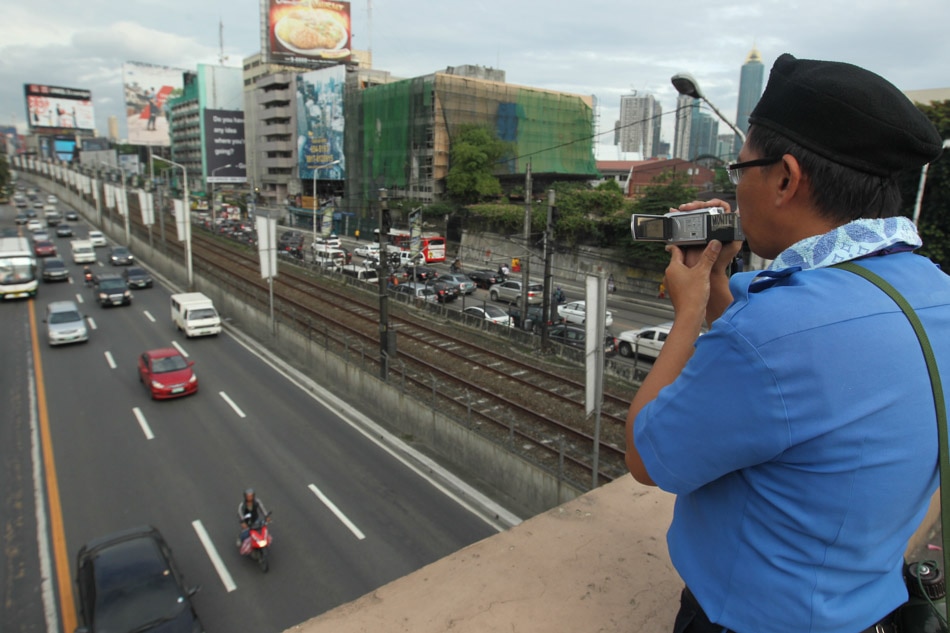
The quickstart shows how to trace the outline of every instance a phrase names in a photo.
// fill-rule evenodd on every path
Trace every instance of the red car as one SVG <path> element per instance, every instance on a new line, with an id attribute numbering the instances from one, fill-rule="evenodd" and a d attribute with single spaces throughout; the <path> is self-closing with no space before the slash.
<path id="1" fill-rule="evenodd" d="M 44 240 L 39 240 L 34 243 L 34 252 L 36 256 L 41 257 L 55 256 L 57 252 L 55 245 L 52 241 Z"/>
<path id="2" fill-rule="evenodd" d="M 139 358 L 138 363 L 139 380 L 148 388 L 153 399 L 165 399 L 178 397 L 196 393 L 198 389 L 198 381 L 193 369 L 194 361 L 187 361 L 176 348 L 163 348 L 144 352 Z"/>

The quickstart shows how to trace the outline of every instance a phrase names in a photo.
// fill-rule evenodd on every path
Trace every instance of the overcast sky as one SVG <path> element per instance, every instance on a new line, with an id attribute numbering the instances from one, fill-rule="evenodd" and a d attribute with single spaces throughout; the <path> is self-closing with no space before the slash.
<path id="1" fill-rule="evenodd" d="M 709 99 L 729 118 L 735 120 L 740 68 L 753 46 L 760 51 L 767 73 L 776 57 L 786 51 L 798 57 L 844 61 L 870 68 L 904 90 L 950 87 L 950 0 L 759 0 L 752 2 L 693 0 L 612 0 L 573 2 L 562 0 L 483 0 L 474 3 L 455 0 L 355 0 L 352 4 L 353 48 L 373 50 L 373 67 L 407 78 L 462 64 L 474 64 L 504 69 L 509 83 L 596 96 L 599 138 L 609 144 L 621 94 L 654 93 L 667 113 L 674 111 L 676 95 L 669 78 L 677 72 L 691 72 Z M 121 66 L 127 60 L 194 70 L 198 63 L 217 63 L 219 52 L 219 20 L 223 22 L 223 50 L 226 65 L 240 66 L 243 58 L 260 50 L 260 11 L 256 0 L 3 0 L 0 27 L 0 125 L 26 126 L 24 83 L 36 83 L 92 90 L 98 133 L 106 136 L 108 116 L 116 115 L 125 136 Z M 664 115 L 664 140 L 672 142 L 672 115 Z"/>

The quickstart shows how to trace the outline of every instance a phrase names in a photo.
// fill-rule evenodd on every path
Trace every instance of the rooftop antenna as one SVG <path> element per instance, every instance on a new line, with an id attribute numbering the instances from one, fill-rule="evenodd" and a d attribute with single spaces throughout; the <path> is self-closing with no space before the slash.
<path id="1" fill-rule="evenodd" d="M 224 55 L 223 46 L 223 20 L 219 19 L 219 58 L 218 56 L 219 65 L 223 66 L 225 61 L 229 60 L 229 56 Z"/>

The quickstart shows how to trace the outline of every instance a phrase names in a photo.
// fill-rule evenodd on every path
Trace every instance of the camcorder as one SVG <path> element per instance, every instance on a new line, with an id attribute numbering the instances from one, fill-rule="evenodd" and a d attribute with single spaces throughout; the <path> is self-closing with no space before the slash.
<path id="1" fill-rule="evenodd" d="M 704 245 L 714 239 L 724 243 L 738 240 L 743 241 L 745 237 L 742 231 L 738 213 L 728 213 L 723 207 L 712 207 L 693 211 L 668 213 L 662 216 L 641 214 L 633 214 L 631 220 L 631 233 L 635 241 L 659 241 L 680 246 Z"/>

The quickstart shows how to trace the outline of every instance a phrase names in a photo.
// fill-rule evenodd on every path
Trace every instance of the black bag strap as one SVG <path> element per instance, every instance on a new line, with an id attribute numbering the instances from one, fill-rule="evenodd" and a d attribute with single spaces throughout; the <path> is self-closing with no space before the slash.
<path id="1" fill-rule="evenodd" d="M 948 512 L 950 512 L 950 457 L 948 457 L 947 431 L 947 408 L 934 353 L 922 323 L 916 313 L 904 297 L 887 281 L 865 268 L 849 261 L 837 264 L 834 267 L 848 271 L 863 277 L 884 291 L 901 309 L 912 326 L 919 341 L 926 363 L 930 379 L 935 404 L 938 429 L 939 467 L 941 484 L 940 489 L 943 572 L 945 579 L 950 571 L 950 530 L 948 530 Z M 950 616 L 950 602 L 947 610 L 943 617 Z"/>

